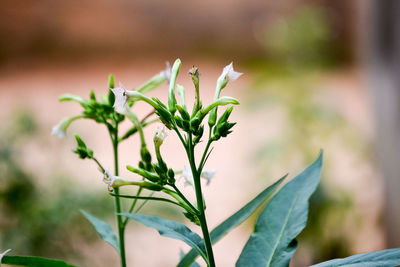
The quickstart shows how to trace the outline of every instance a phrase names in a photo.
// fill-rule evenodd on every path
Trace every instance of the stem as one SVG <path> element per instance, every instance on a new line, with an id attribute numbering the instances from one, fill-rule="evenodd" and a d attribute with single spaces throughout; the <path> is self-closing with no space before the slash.
<path id="1" fill-rule="evenodd" d="M 180 204 L 176 202 L 169 199 L 157 197 L 153 197 L 149 196 L 150 197 L 140 196 L 123 195 L 119 195 L 119 197 L 124 198 L 136 199 L 149 200 L 153 200 L 166 202 L 174 204 L 180 206 Z M 111 194 L 112 196 L 116 196 L 115 194 Z"/>
<path id="2" fill-rule="evenodd" d="M 134 199 L 128 212 L 129 213 L 131 213 L 135 207 L 138 199 L 141 199 L 140 194 L 143 189 L 143 187 L 139 187 L 139 188 Z M 124 228 L 125 228 L 129 220 L 127 217 L 123 223 Z"/>
<path id="3" fill-rule="evenodd" d="M 94 157 L 90 158 L 95 161 L 94 162 L 98 165 L 98 166 L 102 172 L 103 174 L 105 171 L 105 169 L 104 168 L 98 160 Z"/>
<path id="4" fill-rule="evenodd" d="M 209 136 L 208 141 L 206 146 L 202 157 L 200 162 L 198 172 L 201 174 L 203 168 L 205 163 L 205 161 L 207 154 L 208 150 L 210 146 L 213 141 L 211 138 L 212 131 L 212 127 L 210 127 L 209 132 Z"/>
<path id="5" fill-rule="evenodd" d="M 125 247 L 124 236 L 124 231 L 125 229 L 123 223 L 122 218 L 119 214 L 121 213 L 121 204 L 119 194 L 119 188 L 115 188 L 115 205 L 118 229 L 119 240 L 120 254 L 121 263 L 121 267 L 126 267 Z M 115 175 L 118 176 L 119 174 L 118 153 L 118 125 L 116 125 L 114 134 L 110 132 L 110 134 L 113 146 L 114 157 L 114 161 Z"/>
<path id="6" fill-rule="evenodd" d="M 136 209 L 137 210 L 133 212 L 135 213 L 138 213 L 141 209 L 149 200 L 150 199 L 145 199 L 147 200 L 144 200 L 140 206 Z M 153 191 L 148 197 L 152 197 L 154 193 Z M 179 205 L 179 203 L 173 202 L 175 203 Z"/>
<path id="7" fill-rule="evenodd" d="M 176 186 L 174 183 L 172 186 L 175 190 L 176 192 L 182 199 L 192 210 L 196 212 L 196 214 L 199 214 L 199 212 L 192 204 L 183 194 Z"/>
<path id="8" fill-rule="evenodd" d="M 189 133 L 188 150 L 188 155 L 190 164 L 192 171 L 195 187 L 196 197 L 199 214 L 198 216 L 200 223 L 206 248 L 207 254 L 209 261 L 209 267 L 215 267 L 215 262 L 212 247 L 212 245 L 206 220 L 204 203 L 201 186 L 200 177 L 200 173 L 196 167 L 194 155 L 194 148 L 192 142 L 192 137 Z"/>

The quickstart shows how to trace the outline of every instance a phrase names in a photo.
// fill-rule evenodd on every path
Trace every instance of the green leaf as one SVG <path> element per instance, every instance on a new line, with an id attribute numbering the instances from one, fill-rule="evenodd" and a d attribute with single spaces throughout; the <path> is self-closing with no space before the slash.
<path id="1" fill-rule="evenodd" d="M 34 267 L 75 267 L 75 266 L 65 263 L 64 261 L 45 258 L 40 257 L 22 256 L 4 256 L 1 262 L 1 263 L 11 265 L 25 266 Z"/>
<path id="2" fill-rule="evenodd" d="M 390 249 L 354 255 L 349 257 L 340 259 L 336 259 L 310 266 L 312 267 L 334 267 L 338 266 L 365 267 L 391 267 L 400 266 L 400 248 L 394 248 Z"/>
<path id="3" fill-rule="evenodd" d="M 237 267 L 265 266 L 282 267 L 287 267 L 297 247 L 296 237 L 302 231 L 306 224 L 308 215 L 308 202 L 310 197 L 315 190 L 319 182 L 320 178 L 323 157 L 321 153 L 317 160 L 296 177 L 279 190 L 269 202 L 259 216 L 256 223 L 254 232 L 250 237 L 245 246 L 236 264 Z"/>
<path id="4" fill-rule="evenodd" d="M 271 185 L 260 193 L 243 207 L 211 231 L 210 236 L 212 243 L 213 244 L 220 240 L 221 238 L 225 236 L 228 232 L 236 227 L 244 221 L 262 204 L 269 198 L 286 177 L 286 175 Z M 177 267 L 188 267 L 197 257 L 199 255 L 196 250 L 192 249 L 183 257 Z"/>
<path id="5" fill-rule="evenodd" d="M 200 267 L 200 265 L 196 262 L 195 261 L 188 266 L 190 267 Z M 185 254 L 183 250 L 180 250 L 180 258 L 183 259 L 181 258 L 185 257 Z"/>
<path id="6" fill-rule="evenodd" d="M 120 251 L 118 239 L 114 233 L 114 232 L 111 226 L 106 222 L 94 216 L 83 210 L 81 210 L 81 212 L 89 221 L 94 227 L 95 229 L 100 235 L 104 241 L 105 241 L 114 247 L 119 254 Z"/>
<path id="7" fill-rule="evenodd" d="M 128 213 L 123 213 L 119 215 L 121 215 L 137 221 L 149 227 L 155 228 L 161 235 L 173 238 L 178 239 L 186 243 L 194 249 L 203 257 L 208 265 L 208 260 L 203 239 L 200 236 L 193 232 L 187 227 L 183 224 L 175 221 L 164 219 L 160 217 L 140 214 Z"/>

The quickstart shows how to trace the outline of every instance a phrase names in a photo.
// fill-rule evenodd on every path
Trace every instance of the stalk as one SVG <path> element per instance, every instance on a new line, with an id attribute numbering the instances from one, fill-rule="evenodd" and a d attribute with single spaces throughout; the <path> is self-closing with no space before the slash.
<path id="1" fill-rule="evenodd" d="M 197 204 L 199 212 L 198 218 L 199 218 L 201 228 L 203 235 L 204 240 L 207 254 L 209 261 L 209 267 L 215 267 L 215 262 L 212 247 L 212 245 L 207 224 L 204 207 L 204 203 L 200 179 L 200 173 L 196 167 L 194 155 L 194 148 L 192 144 L 192 137 L 189 133 L 189 143 L 188 141 L 189 148 L 188 155 L 194 181 Z"/>
<path id="2" fill-rule="evenodd" d="M 121 263 L 121 267 L 126 267 L 125 245 L 124 238 L 124 229 L 125 231 L 124 225 L 122 220 L 122 216 L 116 215 L 117 219 L 118 232 L 119 238 L 120 255 Z M 117 126 L 113 138 L 111 133 L 110 133 L 112 141 L 113 147 L 114 157 L 114 161 L 115 175 L 118 176 L 119 174 L 118 153 L 118 133 Z M 121 204 L 119 194 L 119 188 L 115 188 L 114 190 L 115 194 L 115 209 L 117 214 L 121 214 Z"/>

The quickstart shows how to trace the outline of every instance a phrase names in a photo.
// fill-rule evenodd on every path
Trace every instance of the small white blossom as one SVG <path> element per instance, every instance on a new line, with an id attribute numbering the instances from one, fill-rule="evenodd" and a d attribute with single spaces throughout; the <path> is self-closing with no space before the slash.
<path id="1" fill-rule="evenodd" d="M 113 185 L 115 181 L 118 177 L 111 174 L 109 170 L 107 169 L 105 169 L 104 173 L 103 182 L 107 184 L 108 186 L 108 190 L 111 192 L 113 192 Z"/>
<path id="2" fill-rule="evenodd" d="M 201 177 L 206 179 L 207 180 L 206 185 L 210 185 L 208 184 L 212 181 L 211 180 L 214 176 L 216 172 L 216 170 L 203 170 L 201 174 Z"/>
<path id="3" fill-rule="evenodd" d="M 165 127 L 158 127 L 156 131 L 153 139 L 156 146 L 161 146 L 163 142 L 168 135 L 168 134 Z"/>
<path id="4" fill-rule="evenodd" d="M 167 60 L 166 64 L 166 68 L 160 72 L 161 76 L 162 74 L 168 82 L 169 84 L 171 77 L 171 69 L 170 64 Z"/>
<path id="5" fill-rule="evenodd" d="M 7 253 L 12 250 L 10 249 L 8 249 L 2 253 L 0 253 L 0 264 L 1 266 L 1 261 L 2 259 L 5 255 Z"/>
<path id="6" fill-rule="evenodd" d="M 66 131 L 62 128 L 60 124 L 56 124 L 58 125 L 53 126 L 51 133 L 51 135 L 56 135 L 61 139 L 65 138 L 66 134 Z"/>
<path id="7" fill-rule="evenodd" d="M 232 61 L 229 65 L 225 66 L 223 70 L 222 75 L 224 75 L 226 80 L 229 81 L 233 81 L 239 78 L 243 73 L 238 72 L 234 71 L 233 67 L 233 63 Z"/>
<path id="8" fill-rule="evenodd" d="M 194 184 L 193 176 L 192 171 L 190 167 L 184 166 L 181 175 L 185 180 L 185 181 L 184 185 L 186 186 L 190 185 L 193 186 Z M 206 185 L 209 185 L 216 172 L 216 170 L 203 170 L 200 176 L 200 177 L 205 179 L 207 180 Z"/>
<path id="9" fill-rule="evenodd" d="M 72 118 L 64 118 L 64 119 L 57 124 L 58 125 L 53 126 L 51 133 L 51 135 L 56 135 L 61 139 L 65 138 L 66 134 L 66 131 L 69 126 L 71 122 Z"/>
<path id="10" fill-rule="evenodd" d="M 125 108 L 128 98 L 127 90 L 125 88 L 121 82 L 119 83 L 119 87 L 115 88 L 111 88 L 111 90 L 114 94 L 115 95 L 114 108 L 115 108 L 117 112 L 123 111 Z"/>

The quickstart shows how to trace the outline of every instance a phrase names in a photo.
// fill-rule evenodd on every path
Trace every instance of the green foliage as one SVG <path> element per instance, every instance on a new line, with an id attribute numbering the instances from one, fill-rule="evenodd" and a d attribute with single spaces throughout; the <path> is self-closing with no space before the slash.
<path id="1" fill-rule="evenodd" d="M 45 258 L 40 257 L 28 256 L 6 256 L 2 259 L 1 263 L 12 265 L 24 266 L 31 267 L 76 267 L 68 264 L 63 261 Z"/>
<path id="2" fill-rule="evenodd" d="M 118 244 L 118 239 L 114 233 L 114 232 L 110 225 L 106 222 L 94 216 L 83 210 L 81 210 L 81 212 L 89 221 L 102 238 L 105 241 L 114 247 L 118 253 L 120 252 L 119 243 Z"/>
<path id="3" fill-rule="evenodd" d="M 211 231 L 210 236 L 213 244 L 220 240 L 223 237 L 230 231 L 236 227 L 244 221 L 273 194 L 278 186 L 282 183 L 286 176 L 284 176 L 273 184 L 268 187 L 260 193 L 243 207 L 227 219 L 225 220 L 214 229 Z M 199 254 L 196 250 L 192 249 L 182 258 L 177 267 L 187 267 L 191 265 Z"/>
<path id="4" fill-rule="evenodd" d="M 74 243 L 78 240 L 89 243 L 94 239 L 87 233 L 90 228 L 82 225 L 83 220 L 76 211 L 77 206 L 94 209 L 97 213 L 103 215 L 111 211 L 112 205 L 106 201 L 106 197 L 93 191 L 80 189 L 67 175 L 60 175 L 55 172 L 51 173 L 51 178 L 43 175 L 39 167 L 33 170 L 26 166 L 22 160 L 25 149 L 38 140 L 41 130 L 31 112 L 17 112 L 16 117 L 9 115 L 9 119 L 0 130 L 0 229 L 0 243 L 7 248 L 12 248 L 13 252 L 28 255 L 32 254 L 40 256 L 51 257 L 72 258 L 78 262 L 83 262 L 82 256 Z M 47 182 L 44 184 L 39 184 L 40 179 Z M 41 145 L 48 146 L 48 144 L 42 142 Z M 53 182 L 52 178 L 58 180 Z"/>
<path id="5" fill-rule="evenodd" d="M 200 236 L 199 236 L 184 225 L 178 222 L 161 218 L 157 216 L 152 216 L 140 214 L 136 214 L 122 213 L 121 216 L 125 216 L 129 218 L 137 221 L 149 227 L 155 228 L 161 235 L 169 237 L 183 241 L 197 251 L 209 265 L 208 260 L 207 254 L 205 250 L 204 242 Z"/>
<path id="6" fill-rule="evenodd" d="M 310 197 L 319 183 L 322 165 L 322 152 L 316 161 L 277 192 L 258 217 L 254 232 L 247 242 L 237 262 L 236 266 L 266 266 L 283 267 L 288 266 L 291 258 L 297 247 L 296 237 L 300 233 L 307 223 L 308 207 L 308 202 Z"/>
<path id="7" fill-rule="evenodd" d="M 391 267 L 400 266 L 400 248 L 394 248 L 390 249 L 354 255 L 346 258 L 340 259 L 336 259 L 310 266 L 313 267 L 372 267 Z"/>

